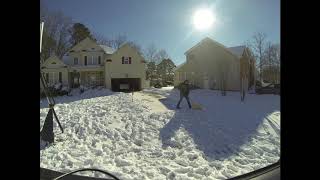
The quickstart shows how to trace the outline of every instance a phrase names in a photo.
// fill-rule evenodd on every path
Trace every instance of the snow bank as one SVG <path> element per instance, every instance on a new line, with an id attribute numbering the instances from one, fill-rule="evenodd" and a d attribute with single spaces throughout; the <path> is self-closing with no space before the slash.
<path id="1" fill-rule="evenodd" d="M 170 109 L 161 113 L 153 112 L 143 100 L 136 99 L 132 102 L 131 95 L 124 93 L 113 93 L 104 89 L 87 91 L 80 95 L 58 99 L 60 103 L 56 105 L 56 112 L 65 130 L 65 134 L 60 134 L 58 125 L 55 124 L 56 143 L 40 152 L 40 166 L 46 168 L 64 172 L 80 168 L 95 167 L 109 171 L 124 180 L 147 179 L 225 179 L 258 169 L 276 162 L 280 155 L 280 101 L 279 96 L 271 95 L 248 95 L 245 102 L 240 102 L 240 93 L 229 93 L 223 97 L 217 92 L 209 90 L 193 90 L 190 95 L 191 100 L 200 104 L 205 107 L 203 111 L 189 110 L 184 99 L 181 104 L 182 110 L 173 109 L 179 98 L 178 91 L 171 89 L 149 89 L 144 91 L 162 95 L 166 97 L 162 103 Z M 42 126 L 48 109 L 44 108 L 40 110 L 40 126 Z M 102 177 L 104 175 L 84 172 L 83 175 Z"/>
<path id="2" fill-rule="evenodd" d="M 71 93 L 68 95 L 54 97 L 56 104 L 70 103 L 70 102 L 93 98 L 98 97 L 106 96 L 111 95 L 116 93 L 104 88 L 88 89 L 82 93 L 80 93 L 80 89 L 79 88 L 77 89 L 72 89 Z M 40 108 L 44 108 L 48 107 L 47 99 L 46 98 L 42 98 L 41 100 L 40 98 Z"/>

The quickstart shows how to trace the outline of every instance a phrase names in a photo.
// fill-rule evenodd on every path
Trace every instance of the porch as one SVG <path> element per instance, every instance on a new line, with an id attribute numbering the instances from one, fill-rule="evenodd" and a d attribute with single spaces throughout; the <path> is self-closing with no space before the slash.
<path id="1" fill-rule="evenodd" d="M 75 88 L 79 87 L 80 85 L 90 87 L 101 86 L 105 86 L 105 81 L 103 69 L 80 69 L 77 70 L 74 70 L 69 73 L 70 80 L 69 78 L 70 86 L 70 87 Z"/>

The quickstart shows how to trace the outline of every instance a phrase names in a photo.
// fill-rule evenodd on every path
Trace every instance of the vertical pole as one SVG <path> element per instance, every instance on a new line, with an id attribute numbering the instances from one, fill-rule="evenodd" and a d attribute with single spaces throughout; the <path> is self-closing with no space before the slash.
<path id="1" fill-rule="evenodd" d="M 40 25 L 40 52 L 41 54 L 42 44 L 42 40 L 43 32 L 44 22 L 41 22 Z"/>

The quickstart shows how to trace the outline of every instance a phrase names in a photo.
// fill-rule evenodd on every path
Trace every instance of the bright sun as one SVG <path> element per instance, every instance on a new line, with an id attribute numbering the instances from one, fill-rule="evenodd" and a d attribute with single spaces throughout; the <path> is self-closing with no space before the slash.
<path id="1" fill-rule="evenodd" d="M 207 9 L 201 9 L 196 11 L 193 17 L 193 23 L 196 29 L 201 30 L 205 30 L 210 28 L 215 21 L 216 20 L 212 12 L 213 11 L 211 11 Z"/>

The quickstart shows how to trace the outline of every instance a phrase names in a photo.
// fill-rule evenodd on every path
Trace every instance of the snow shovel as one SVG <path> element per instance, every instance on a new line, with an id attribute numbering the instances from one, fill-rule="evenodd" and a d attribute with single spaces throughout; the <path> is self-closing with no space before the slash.
<path id="1" fill-rule="evenodd" d="M 201 104 L 195 102 L 191 102 L 192 108 L 192 109 L 197 110 L 202 110 L 203 109 L 201 105 Z"/>
<path id="2" fill-rule="evenodd" d="M 196 103 L 193 102 L 192 105 L 192 109 L 197 110 L 202 110 L 202 106 L 200 104 Z"/>

